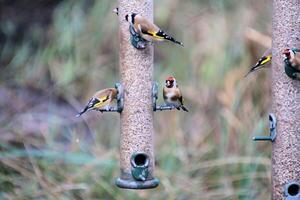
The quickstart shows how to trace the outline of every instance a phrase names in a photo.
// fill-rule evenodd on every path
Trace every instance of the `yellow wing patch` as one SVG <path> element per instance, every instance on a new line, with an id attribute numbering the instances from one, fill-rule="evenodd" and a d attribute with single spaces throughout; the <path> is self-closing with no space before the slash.
<path id="1" fill-rule="evenodd" d="M 109 95 L 99 98 L 99 101 L 101 101 L 97 103 L 93 106 L 97 108 L 98 107 L 102 107 L 105 102 L 109 99 Z"/>
<path id="2" fill-rule="evenodd" d="M 263 65 L 269 62 L 270 60 L 271 62 L 272 56 L 266 56 L 266 57 L 261 63 L 261 65 Z"/>
<path id="3" fill-rule="evenodd" d="M 160 39 L 164 39 L 164 37 L 160 36 L 157 35 L 157 32 L 149 31 L 147 31 L 148 34 L 156 38 Z"/>

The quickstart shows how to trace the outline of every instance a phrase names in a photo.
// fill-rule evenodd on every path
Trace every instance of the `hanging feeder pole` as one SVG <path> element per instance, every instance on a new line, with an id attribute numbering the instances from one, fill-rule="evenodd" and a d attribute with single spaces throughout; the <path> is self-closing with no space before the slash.
<path id="1" fill-rule="evenodd" d="M 133 47 L 130 38 L 129 24 L 125 19 L 125 15 L 133 12 L 138 13 L 152 21 L 153 21 L 153 0 L 119 0 L 119 19 L 120 25 L 119 32 L 120 50 L 119 48 L 120 70 L 120 74 L 121 82 L 124 87 L 124 108 L 121 114 L 121 126 L 120 149 L 120 176 L 116 182 L 117 187 L 132 189 L 142 189 L 153 188 L 158 185 L 158 180 L 154 178 L 153 173 L 154 169 L 153 134 L 154 134 L 153 125 L 152 85 L 153 81 L 153 55 L 154 51 L 152 45 L 147 45 L 146 49 L 137 49 Z"/>
<path id="2" fill-rule="evenodd" d="M 272 200 L 291 199 L 300 199 L 300 191 L 299 187 L 300 177 L 300 81 L 291 79 L 285 73 L 282 52 L 284 48 L 300 48 L 300 0 L 273 0 L 273 15 L 272 34 L 273 41 L 272 48 L 272 87 L 273 109 L 277 118 L 277 137 L 273 144 L 272 157 Z"/>

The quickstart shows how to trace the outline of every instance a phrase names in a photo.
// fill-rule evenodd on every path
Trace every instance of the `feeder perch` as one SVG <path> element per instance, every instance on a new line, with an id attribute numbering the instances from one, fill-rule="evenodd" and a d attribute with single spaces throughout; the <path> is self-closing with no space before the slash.
<path id="1" fill-rule="evenodd" d="M 270 113 L 269 116 L 269 129 L 270 135 L 268 136 L 254 136 L 253 139 L 255 141 L 269 141 L 274 142 L 276 138 L 276 127 L 277 123 L 275 115 L 272 113 Z"/>
<path id="2" fill-rule="evenodd" d="M 153 111 L 156 111 L 156 104 L 158 97 L 158 83 L 156 82 L 154 82 L 152 88 L 152 95 L 153 107 Z"/>
<path id="3" fill-rule="evenodd" d="M 287 58 L 285 59 L 284 60 L 284 66 L 285 72 L 287 75 L 288 76 L 293 79 L 296 80 L 300 80 L 300 70 L 297 69 L 291 66 L 291 65 Z M 300 52 L 300 49 L 294 48 L 292 48 L 292 51 L 299 52 Z"/>
<path id="4" fill-rule="evenodd" d="M 139 34 L 135 32 L 134 28 L 130 23 L 129 29 L 131 37 L 130 35 L 131 44 L 135 47 L 135 48 L 140 50 L 141 49 L 145 49 L 147 46 L 149 42 L 149 41 L 146 40 L 141 37 L 140 36 Z"/>
<path id="5" fill-rule="evenodd" d="M 153 107 L 153 111 L 158 111 L 156 110 L 162 111 L 167 110 L 180 109 L 180 106 L 176 107 L 177 106 L 163 105 L 157 105 L 158 93 L 158 83 L 156 82 L 154 83 L 153 84 L 152 91 Z"/>
<path id="6" fill-rule="evenodd" d="M 123 87 L 120 83 L 116 83 L 115 86 L 115 87 L 117 90 L 117 105 L 113 107 L 110 107 L 106 109 L 97 109 L 97 111 L 104 112 L 117 112 L 121 113 L 123 109 L 124 103 L 124 92 Z"/>
<path id="7" fill-rule="evenodd" d="M 300 200 L 300 184 L 298 180 L 298 182 L 294 181 L 292 181 L 288 183 L 284 186 L 284 199 L 287 200 Z"/>

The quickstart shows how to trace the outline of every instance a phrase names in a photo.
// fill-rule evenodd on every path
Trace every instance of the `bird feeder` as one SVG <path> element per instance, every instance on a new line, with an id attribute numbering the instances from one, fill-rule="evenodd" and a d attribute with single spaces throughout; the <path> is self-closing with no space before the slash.
<path id="1" fill-rule="evenodd" d="M 282 59 L 282 50 L 288 47 L 300 47 L 300 11 L 300 0 L 273 0 L 272 39 L 272 94 L 273 100 L 272 105 L 272 109 L 277 118 L 277 134 L 276 139 L 272 144 L 272 200 L 284 199 L 284 186 L 291 180 L 300 180 L 300 128 L 299 124 L 300 120 L 300 82 L 292 80 L 292 79 L 285 75 L 284 66 Z M 299 188 L 299 185 L 294 187 L 291 188 Z"/>
<path id="2" fill-rule="evenodd" d="M 137 33 L 136 32 L 134 29 L 135 28 L 131 25 L 129 25 L 130 39 L 132 45 L 137 49 L 145 49 L 149 43 L 149 42 L 144 39 Z"/>
<path id="3" fill-rule="evenodd" d="M 129 24 L 125 19 L 125 15 L 134 12 L 139 13 L 153 22 L 153 4 L 152 0 L 119 0 L 119 18 L 120 26 L 119 30 L 120 52 L 119 56 L 120 64 L 120 76 L 124 89 L 124 107 L 121 116 L 120 156 L 120 177 L 115 181 L 118 187 L 130 189 L 147 189 L 157 187 L 160 182 L 154 176 L 154 169 L 155 161 L 154 157 L 153 138 L 154 134 L 153 125 L 152 84 L 153 80 L 153 46 L 149 45 L 143 46 L 143 40 L 135 41 L 137 45 L 142 45 L 140 49 L 135 48 L 132 44 L 132 40 L 136 38 L 132 38 L 132 28 L 129 28 Z"/>

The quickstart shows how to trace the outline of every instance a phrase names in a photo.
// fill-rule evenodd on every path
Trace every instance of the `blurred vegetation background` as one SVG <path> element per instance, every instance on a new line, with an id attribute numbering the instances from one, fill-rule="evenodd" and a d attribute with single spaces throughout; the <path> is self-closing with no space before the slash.
<path id="1" fill-rule="evenodd" d="M 156 168 L 155 175 L 162 181 L 157 189 L 142 191 L 135 191 L 119 189 L 114 184 L 115 179 L 119 174 L 119 125 L 119 117 L 117 113 L 107 114 L 91 112 L 80 118 L 74 117 L 96 90 L 112 86 L 119 81 L 118 66 L 118 20 L 111 10 L 118 5 L 116 1 L 74 0 L 0 0 L 0 177 L 0 199 L 179 199 L 270 199 L 270 159 L 271 145 L 265 142 L 256 143 L 251 140 L 253 135 L 268 134 L 268 114 L 270 110 L 270 92 L 269 69 L 262 70 L 246 78 L 242 77 L 270 44 L 271 26 L 271 0 L 192 0 L 186 1 L 172 0 L 154 0 L 155 23 L 185 43 L 184 48 L 168 43 L 160 44 L 155 47 L 155 79 L 162 87 L 166 76 L 171 75 L 175 76 L 182 90 L 189 113 L 175 111 L 155 113 L 155 138 Z"/>

